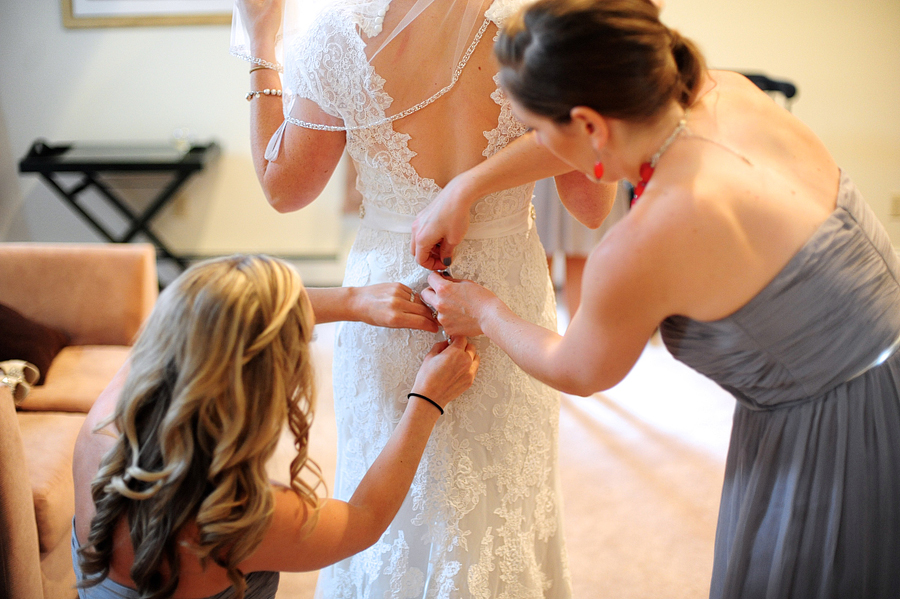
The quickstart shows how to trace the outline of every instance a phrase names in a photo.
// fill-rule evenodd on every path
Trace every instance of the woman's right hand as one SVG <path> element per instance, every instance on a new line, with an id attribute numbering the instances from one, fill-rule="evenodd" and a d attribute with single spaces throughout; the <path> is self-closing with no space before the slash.
<path id="1" fill-rule="evenodd" d="M 251 38 L 251 49 L 254 56 L 266 54 L 268 50 L 274 51 L 275 40 L 282 23 L 284 7 L 284 0 L 236 0 L 239 12 L 246 28 Z"/>
<path id="2" fill-rule="evenodd" d="M 446 269 L 451 263 L 454 249 L 464 238 L 469 226 L 469 208 L 474 201 L 467 190 L 465 183 L 465 172 L 450 181 L 431 202 L 428 206 L 419 213 L 412 226 L 411 245 L 411 253 L 420 265 L 433 271 Z"/>
<path id="3" fill-rule="evenodd" d="M 449 342 L 445 340 L 434 345 L 424 360 L 416 377 L 412 392 L 421 394 L 435 401 L 443 408 L 470 387 L 474 380 L 479 364 L 479 357 L 474 347 L 466 337 L 456 337 Z"/>

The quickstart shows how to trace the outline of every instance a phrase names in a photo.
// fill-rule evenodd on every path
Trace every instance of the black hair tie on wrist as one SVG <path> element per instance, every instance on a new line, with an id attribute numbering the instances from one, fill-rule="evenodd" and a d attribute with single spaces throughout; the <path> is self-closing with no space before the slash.
<path id="1" fill-rule="evenodd" d="M 444 410 L 438 403 L 431 399 L 423 395 L 417 393 L 411 392 L 407 394 L 407 400 L 411 397 L 416 397 L 424 400 L 428 402 L 438 409 L 441 415 L 444 415 Z"/>

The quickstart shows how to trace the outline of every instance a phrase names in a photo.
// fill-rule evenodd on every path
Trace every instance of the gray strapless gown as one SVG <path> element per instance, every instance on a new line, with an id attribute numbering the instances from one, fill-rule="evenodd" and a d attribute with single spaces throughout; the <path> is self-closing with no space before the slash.
<path id="1" fill-rule="evenodd" d="M 900 352 L 895 351 L 900 337 L 900 264 L 887 234 L 848 177 L 842 173 L 837 208 L 792 260 L 757 296 L 731 316 L 715 322 L 700 322 L 681 317 L 668 318 L 660 329 L 668 349 L 678 359 L 717 382 L 737 398 L 717 528 L 710 598 L 900 598 Z"/>

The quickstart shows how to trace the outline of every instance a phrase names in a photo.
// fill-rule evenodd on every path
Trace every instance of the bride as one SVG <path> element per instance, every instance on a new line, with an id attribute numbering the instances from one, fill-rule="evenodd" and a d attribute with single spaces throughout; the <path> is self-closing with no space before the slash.
<path id="1" fill-rule="evenodd" d="M 250 61 L 251 148 L 257 173 L 270 204 L 280 212 L 302 209 L 320 194 L 346 149 L 358 172 L 357 186 L 363 196 L 359 233 L 349 255 L 343 288 L 392 290 L 391 313 L 424 314 L 413 324 L 390 316 L 367 318 L 366 306 L 336 298 L 334 309 L 344 316 L 335 338 L 334 387 L 338 431 L 337 498 L 348 499 L 401 418 L 417 368 L 440 334 L 431 313 L 418 296 L 430 271 L 418 266 L 409 251 L 415 219 L 441 218 L 426 211 L 432 199 L 455 177 L 513 142 L 505 156 L 516 162 L 522 178 L 510 190 L 484 189 L 469 212 L 471 223 L 464 240 L 453 240 L 452 276 L 480 281 L 530 322 L 555 329 L 555 306 L 544 253 L 533 225 L 530 181 L 555 174 L 568 207 L 591 206 L 597 225 L 610 208 L 614 191 L 591 184 L 526 137 L 498 86 L 491 44 L 499 28 L 523 0 L 307 0 L 283 6 L 281 0 L 238 0 L 231 53 Z M 436 428 L 402 509 L 379 541 L 368 550 L 320 572 L 318 597 L 414 598 L 461 597 L 495 598 L 570 597 L 571 591 L 563 536 L 557 464 L 558 394 L 526 374 L 484 337 L 475 340 L 482 367 L 471 389 L 450 405 Z"/>

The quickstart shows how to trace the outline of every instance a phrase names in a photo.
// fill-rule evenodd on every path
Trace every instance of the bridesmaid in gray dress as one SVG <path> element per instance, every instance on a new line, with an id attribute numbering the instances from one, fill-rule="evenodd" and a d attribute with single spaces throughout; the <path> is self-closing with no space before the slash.
<path id="1" fill-rule="evenodd" d="M 658 21 L 658 9 L 648 0 L 540 0 L 506 26 L 495 49 L 501 64 L 501 83 L 513 101 L 513 109 L 540 143 L 589 177 L 611 182 L 624 178 L 635 184 L 637 199 L 631 210 L 594 250 L 585 269 L 582 305 L 564 335 L 522 321 L 491 293 L 474 283 L 430 275 L 432 290 L 423 294 L 450 336 L 486 334 L 531 375 L 564 391 L 584 396 L 613 386 L 630 370 L 657 326 L 671 354 L 728 389 L 737 400 L 720 509 L 710 596 L 714 598 L 793 598 L 900 597 L 900 326 L 900 264 L 885 231 L 852 182 L 812 131 L 739 74 L 709 70 L 693 44 Z M 420 229 L 415 248 L 454 234 L 436 225 Z M 490 175 L 500 180 L 506 176 L 500 168 Z"/>

